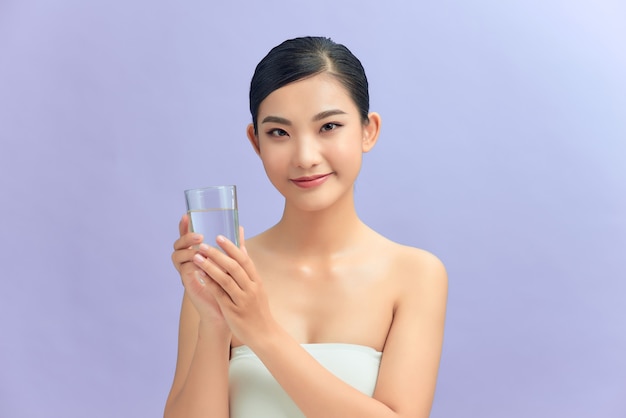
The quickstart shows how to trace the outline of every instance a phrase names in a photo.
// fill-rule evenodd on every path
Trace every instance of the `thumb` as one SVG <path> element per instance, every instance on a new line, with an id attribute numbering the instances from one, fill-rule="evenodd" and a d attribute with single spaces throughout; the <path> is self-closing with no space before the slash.
<path id="1" fill-rule="evenodd" d="M 179 223 L 179 232 L 181 237 L 189 232 L 189 218 L 188 214 L 184 214 L 181 219 Z"/>

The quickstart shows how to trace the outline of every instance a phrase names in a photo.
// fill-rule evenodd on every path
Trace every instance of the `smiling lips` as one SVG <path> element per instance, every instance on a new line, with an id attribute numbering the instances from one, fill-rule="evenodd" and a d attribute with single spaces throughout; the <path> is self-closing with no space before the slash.
<path id="1" fill-rule="evenodd" d="M 311 188 L 316 187 L 322 184 L 329 178 L 332 173 L 323 174 L 310 176 L 301 177 L 294 179 L 290 180 L 297 186 L 301 188 Z"/>

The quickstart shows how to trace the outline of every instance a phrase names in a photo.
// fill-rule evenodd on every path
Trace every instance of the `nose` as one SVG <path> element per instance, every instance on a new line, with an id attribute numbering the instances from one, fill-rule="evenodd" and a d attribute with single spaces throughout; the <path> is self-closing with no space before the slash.
<path id="1" fill-rule="evenodd" d="M 308 136 L 302 136 L 293 141 L 294 146 L 293 155 L 293 164 L 298 167 L 305 169 L 309 169 L 316 166 L 320 163 L 321 157 L 319 145 L 315 139 Z"/>

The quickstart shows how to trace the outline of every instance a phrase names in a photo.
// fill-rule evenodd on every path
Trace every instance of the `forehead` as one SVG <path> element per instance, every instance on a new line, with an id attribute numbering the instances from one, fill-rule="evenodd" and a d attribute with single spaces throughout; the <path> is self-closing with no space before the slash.
<path id="1" fill-rule="evenodd" d="M 274 91 L 264 99 L 259 108 L 259 119 L 269 115 L 286 116 L 290 114 L 316 114 L 327 109 L 340 109 L 349 114 L 358 114 L 358 110 L 347 90 L 339 80 L 330 74 L 322 73 L 286 85 Z"/>

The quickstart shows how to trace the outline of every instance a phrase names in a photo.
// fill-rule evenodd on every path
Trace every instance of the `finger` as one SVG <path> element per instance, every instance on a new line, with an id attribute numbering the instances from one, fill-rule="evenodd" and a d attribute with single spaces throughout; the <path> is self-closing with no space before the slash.
<path id="1" fill-rule="evenodd" d="M 182 277 L 183 284 L 187 292 L 191 295 L 195 295 L 204 299 L 207 292 L 213 295 L 213 296 L 219 303 L 229 299 L 225 292 L 201 270 L 197 269 L 196 271 Z"/>
<path id="2" fill-rule="evenodd" d="M 191 274 L 181 275 L 181 279 L 184 286 L 187 292 L 191 294 L 198 295 L 202 294 L 202 293 L 206 287 L 206 280 L 202 279 L 202 274 L 196 272 Z"/>
<path id="3" fill-rule="evenodd" d="M 207 275 L 211 279 L 219 285 L 229 296 L 232 301 L 236 304 L 242 291 L 237 282 L 237 281 L 212 260 L 203 256 L 199 253 L 194 255 L 193 260 L 194 264 L 202 269 Z M 215 252 L 220 252 L 217 249 L 211 248 Z"/>
<path id="4" fill-rule="evenodd" d="M 189 248 L 183 249 L 172 252 L 172 261 L 176 269 L 180 271 L 180 269 L 183 264 L 191 262 L 193 257 L 197 250 Z"/>
<path id="5" fill-rule="evenodd" d="M 181 281 L 186 288 L 186 283 L 191 280 L 195 280 L 200 277 L 204 277 L 206 281 L 210 281 L 204 272 L 194 264 L 191 262 L 186 262 L 180 266 L 180 270 L 179 270 Z M 204 283 L 201 281 L 202 285 Z"/>
<path id="6" fill-rule="evenodd" d="M 231 257 L 235 254 L 242 251 L 230 240 L 226 237 L 222 235 L 218 235 L 216 238 L 216 242 L 219 247 L 224 251 L 224 253 Z M 244 241 L 239 241 L 242 243 L 239 245 L 245 245 Z M 241 238 L 241 231 L 239 231 Z"/>
<path id="7" fill-rule="evenodd" d="M 245 245 L 245 241 L 244 230 L 243 226 L 239 226 L 239 247 L 245 254 L 249 254 L 247 253 L 247 249 Z"/>
<path id="8" fill-rule="evenodd" d="M 184 214 L 181 219 L 179 223 L 179 233 L 181 237 L 189 232 L 189 218 L 188 214 Z"/>
<path id="9" fill-rule="evenodd" d="M 232 306 L 234 303 L 229 294 L 215 281 L 210 278 L 202 271 L 200 271 L 198 280 L 200 280 L 205 287 L 213 295 L 223 313 L 226 307 L 225 304 Z"/>
<path id="10" fill-rule="evenodd" d="M 231 271 L 235 272 L 235 266 L 236 262 L 220 251 L 217 248 L 211 247 L 205 244 L 201 244 L 198 249 L 197 253 L 208 263 L 206 267 L 212 269 L 208 271 L 202 266 L 206 273 L 215 275 L 226 276 L 225 279 L 232 280 Z M 192 258 L 192 262 L 196 263 L 202 259 L 198 258 Z"/>
<path id="11" fill-rule="evenodd" d="M 242 268 L 247 278 L 252 281 L 256 281 L 257 277 L 256 270 L 252 261 L 247 252 L 245 245 L 245 240 L 243 227 L 240 227 L 240 239 L 241 247 L 239 248 L 233 243 L 225 237 L 221 235 L 217 237 L 216 241 L 218 244 L 224 251 L 227 255 L 236 261 L 238 267 Z M 229 270 L 228 269 L 229 273 L 234 273 Z"/>
<path id="12" fill-rule="evenodd" d="M 220 245 L 225 244 L 223 245 L 229 249 L 230 254 L 226 254 L 226 250 L 221 251 L 216 248 L 207 246 L 206 244 L 202 244 L 199 249 L 201 254 L 212 261 L 235 281 L 241 290 L 246 291 L 250 288 L 251 279 L 246 271 L 240 263 L 240 260 L 248 259 L 248 257 L 233 243 L 222 236 L 218 236 L 216 240 Z M 226 240 L 228 242 L 223 242 L 222 240 Z"/>
<path id="13" fill-rule="evenodd" d="M 203 270 L 197 269 L 194 273 L 193 277 L 202 285 L 206 285 L 207 282 L 210 281 L 206 275 L 207 274 L 202 271 Z"/>
<path id="14" fill-rule="evenodd" d="M 174 242 L 174 250 L 180 250 L 189 248 L 195 245 L 201 244 L 203 240 L 203 236 L 201 234 L 193 233 L 188 233 L 183 235 Z"/>
<path id="15" fill-rule="evenodd" d="M 188 276 L 183 281 L 185 288 L 189 290 L 193 290 L 196 294 L 203 292 L 207 290 L 217 298 L 218 297 L 232 301 L 228 295 L 216 282 L 206 275 L 204 271 L 198 269 Z"/>

